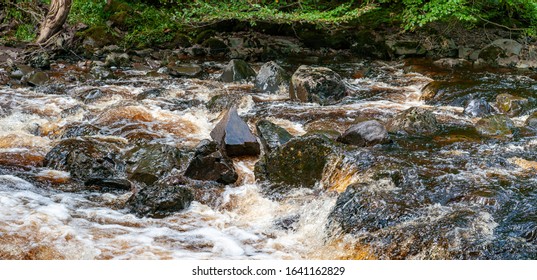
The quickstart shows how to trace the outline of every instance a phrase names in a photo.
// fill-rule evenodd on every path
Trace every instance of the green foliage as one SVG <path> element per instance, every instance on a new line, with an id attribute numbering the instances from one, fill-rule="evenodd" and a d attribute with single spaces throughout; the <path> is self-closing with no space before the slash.
<path id="1" fill-rule="evenodd" d="M 36 31 L 34 25 L 28 24 L 22 24 L 17 27 L 15 34 L 15 38 L 19 41 L 26 42 L 30 42 L 34 40 L 36 36 Z"/>
<path id="2" fill-rule="evenodd" d="M 104 24 L 108 16 L 104 10 L 105 5 L 107 1 L 99 0 L 74 0 L 72 3 L 71 10 L 68 18 L 68 22 L 72 24 L 74 23 L 81 22 L 89 26 L 94 26 Z"/>

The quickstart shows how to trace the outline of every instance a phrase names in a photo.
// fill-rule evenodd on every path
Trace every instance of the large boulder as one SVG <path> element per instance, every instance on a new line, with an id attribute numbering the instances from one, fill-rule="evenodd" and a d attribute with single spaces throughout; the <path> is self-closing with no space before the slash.
<path id="1" fill-rule="evenodd" d="M 488 137 L 503 138 L 513 138 L 515 130 L 515 126 L 512 120 L 508 117 L 504 115 L 494 115 L 492 116 L 484 117 L 476 123 L 476 129 L 480 135 Z"/>
<path id="2" fill-rule="evenodd" d="M 205 181 L 213 181 L 224 184 L 232 184 L 238 179 L 238 175 L 235 170 L 231 159 L 229 158 L 218 149 L 218 145 L 216 142 L 207 140 L 202 140 L 196 149 L 195 154 L 185 172 L 184 175 L 189 178 Z"/>
<path id="3" fill-rule="evenodd" d="M 270 153 L 275 150 L 280 146 L 286 143 L 294 137 L 288 132 L 288 131 L 281 127 L 267 120 L 260 120 L 256 125 L 257 133 L 260 139 L 266 153 Z"/>
<path id="4" fill-rule="evenodd" d="M 481 49 L 477 57 L 489 63 L 496 64 L 501 64 L 502 59 L 512 57 L 516 57 L 520 54 L 523 47 L 519 42 L 509 39 L 498 39 Z"/>
<path id="5" fill-rule="evenodd" d="M 316 183 L 322 179 L 323 171 L 332 158 L 336 156 L 338 152 L 332 141 L 323 136 L 317 135 L 294 138 L 271 153 L 257 163 L 255 169 L 255 175 L 258 180 L 267 180 L 274 188 L 285 187 L 306 187 L 310 188 L 314 187 Z"/>
<path id="6" fill-rule="evenodd" d="M 391 133 L 403 134 L 413 136 L 429 136 L 436 133 L 439 129 L 439 125 L 435 116 L 432 112 L 426 109 L 421 108 L 417 107 L 412 107 L 402 112 L 388 122 L 387 126 L 387 130 Z"/>
<path id="7" fill-rule="evenodd" d="M 248 63 L 243 60 L 237 59 L 233 59 L 226 65 L 222 74 L 219 79 L 224 82 L 236 82 L 245 80 L 256 76 L 255 72 Z"/>
<path id="8" fill-rule="evenodd" d="M 339 137 L 338 137 L 337 141 L 342 143 L 347 144 L 358 146 L 372 146 L 378 144 L 382 144 L 389 143 L 390 141 L 388 133 L 386 129 L 382 124 L 375 120 L 369 120 L 354 125 L 349 128 Z"/>
<path id="9" fill-rule="evenodd" d="M 194 198 L 194 196 L 191 189 L 183 185 L 168 184 L 164 182 L 158 183 L 143 188 L 131 196 L 128 202 L 132 212 L 139 216 L 146 216 L 154 218 L 162 218 L 173 214 L 189 207 Z"/>
<path id="10" fill-rule="evenodd" d="M 211 132 L 210 134 L 213 140 L 217 142 L 226 155 L 231 157 L 240 156 L 256 156 L 260 154 L 260 146 L 255 135 L 253 135 L 248 126 L 239 116 L 236 109 L 234 107 L 226 112 L 224 116 Z"/>
<path id="11" fill-rule="evenodd" d="M 346 87 L 339 74 L 328 68 L 324 67 L 314 67 L 303 65 L 301 65 L 292 76 L 289 92 L 291 100 L 297 100 L 303 102 L 315 102 L 324 105 L 332 104 L 342 99 L 346 94 Z"/>
<path id="12" fill-rule="evenodd" d="M 289 76 L 285 70 L 275 62 L 271 61 L 264 64 L 260 69 L 255 79 L 255 83 L 254 84 L 255 88 L 263 92 L 276 93 L 279 91 L 282 86 L 288 86 Z"/>
<path id="13" fill-rule="evenodd" d="M 162 178 L 167 174 L 174 169 L 181 169 L 182 167 L 188 159 L 188 156 L 183 153 L 180 149 L 166 144 L 143 144 L 130 149 L 125 154 L 125 160 L 127 164 L 127 169 L 126 169 L 129 179 L 144 183 L 148 185 L 152 184 Z"/>
<path id="14" fill-rule="evenodd" d="M 525 126 L 533 130 L 537 130 L 537 112 L 534 112 L 527 118 L 525 122 Z"/>
<path id="15" fill-rule="evenodd" d="M 87 138 L 74 138 L 62 140 L 50 151 L 46 154 L 44 164 L 48 168 L 70 172 L 72 178 L 82 181 L 86 186 L 93 186 L 129 190 L 131 186 L 130 182 L 126 180 L 126 175 L 125 173 L 126 165 L 121 156 L 122 143 L 102 141 L 97 138 Z"/>
<path id="16" fill-rule="evenodd" d="M 496 98 L 496 106 L 501 113 L 505 114 L 510 117 L 518 116 L 526 110 L 530 103 L 528 99 L 504 93 L 505 94 L 499 94 Z"/>
<path id="17" fill-rule="evenodd" d="M 493 114 L 494 110 L 490 104 L 484 99 L 472 99 L 467 105 L 464 109 L 463 114 L 467 116 L 474 117 L 481 117 L 488 116 Z"/>

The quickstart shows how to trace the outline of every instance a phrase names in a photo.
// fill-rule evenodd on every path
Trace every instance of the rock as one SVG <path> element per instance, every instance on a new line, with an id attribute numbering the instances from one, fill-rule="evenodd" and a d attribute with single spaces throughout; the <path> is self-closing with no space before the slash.
<path id="1" fill-rule="evenodd" d="M 213 140 L 218 143 L 218 144 L 227 156 L 233 157 L 238 156 L 256 156 L 260 154 L 260 147 L 254 134 L 253 135 L 248 126 L 239 116 L 235 107 L 233 107 L 225 113 L 224 117 L 220 121 L 211 132 L 210 134 Z"/>
<path id="2" fill-rule="evenodd" d="M 417 41 L 403 41 L 387 40 L 386 43 L 387 47 L 396 55 L 409 55 L 413 56 L 420 55 L 425 55 L 427 51 L 422 45 L 421 42 Z"/>
<path id="3" fill-rule="evenodd" d="M 312 188 L 316 183 L 322 179 L 323 171 L 325 167 L 329 162 L 332 156 L 336 156 L 338 151 L 333 142 L 324 136 L 315 135 L 294 138 L 289 141 L 266 156 L 255 165 L 255 175 L 258 180 L 265 180 L 272 184 L 271 188 L 298 187 L 303 187 Z"/>
<path id="4" fill-rule="evenodd" d="M 63 128 L 63 132 L 61 136 L 61 139 L 73 138 L 78 137 L 87 136 L 91 136 L 96 135 L 100 133 L 100 129 L 96 126 L 90 124 L 84 123 L 72 123 Z"/>
<path id="5" fill-rule="evenodd" d="M 511 57 L 510 61 L 511 60 L 519 55 L 523 47 L 521 44 L 513 40 L 507 39 L 498 39 L 481 49 L 479 53 L 478 58 L 483 60 L 488 63 L 497 64 L 503 59 Z M 513 61 L 513 63 L 519 62 L 517 57 L 517 61 Z M 508 62 L 503 61 L 502 64 L 506 64 Z"/>
<path id="6" fill-rule="evenodd" d="M 196 149 L 195 154 L 185 172 L 184 175 L 189 178 L 205 181 L 213 181 L 224 184 L 232 184 L 238 179 L 238 175 L 234 169 L 233 162 L 218 149 L 218 144 L 215 142 L 207 140 L 202 140 Z"/>
<path id="7" fill-rule="evenodd" d="M 220 80 L 224 82 L 236 82 L 248 79 L 256 75 L 255 71 L 250 67 L 250 65 L 243 60 L 233 59 L 226 66 L 221 76 L 220 75 Z"/>
<path id="8" fill-rule="evenodd" d="M 347 144 L 358 146 L 372 146 L 378 144 L 382 144 L 389 143 L 389 136 L 387 131 L 385 127 L 376 120 L 367 121 L 361 122 L 352 126 L 345 131 L 336 141 Z"/>
<path id="9" fill-rule="evenodd" d="M 34 86 L 40 86 L 45 84 L 49 81 L 49 77 L 48 76 L 45 72 L 38 71 L 29 75 L 27 82 L 29 85 Z"/>
<path id="10" fill-rule="evenodd" d="M 289 76 L 285 70 L 275 62 L 271 61 L 264 64 L 260 69 L 255 79 L 254 85 L 256 89 L 264 92 L 275 93 L 279 91 L 281 86 L 288 86 Z"/>
<path id="11" fill-rule="evenodd" d="M 82 181 L 87 185 L 93 185 L 103 187 L 119 187 L 125 190 L 125 170 L 126 164 L 121 158 L 121 143 L 106 142 L 93 138 L 73 138 L 60 141 L 45 157 L 45 166 L 52 169 L 70 172 L 72 178 Z"/>
<path id="12" fill-rule="evenodd" d="M 463 114 L 472 117 L 481 117 L 488 116 L 493 114 L 494 110 L 490 105 L 485 99 L 472 99 L 465 108 Z"/>
<path id="13" fill-rule="evenodd" d="M 90 73 L 94 76 L 94 78 L 99 80 L 104 79 L 109 79 L 114 78 L 114 76 L 113 72 L 106 68 L 101 66 L 95 66 L 90 69 Z"/>
<path id="14" fill-rule="evenodd" d="M 268 154 L 275 150 L 282 145 L 286 143 L 294 137 L 288 132 L 288 131 L 281 127 L 267 120 L 261 120 L 256 124 L 257 134 L 258 134 L 265 151 Z"/>
<path id="15" fill-rule="evenodd" d="M 464 59 L 447 58 L 443 58 L 433 62 L 433 64 L 440 67 L 449 68 L 467 67 L 471 66 L 471 64 L 468 60 Z"/>
<path id="16" fill-rule="evenodd" d="M 515 126 L 512 120 L 508 117 L 504 115 L 494 115 L 492 116 L 484 117 L 476 123 L 476 128 L 479 134 L 483 136 L 489 137 L 506 138 L 512 138 L 515 130 Z"/>
<path id="17" fill-rule="evenodd" d="M 419 135 L 427 136 L 431 135 L 435 133 L 439 130 L 439 125 L 435 116 L 432 112 L 426 109 L 421 108 L 417 107 L 412 107 L 402 112 L 388 122 L 387 127 L 387 131 L 391 133 L 404 134 L 412 136 L 421 136 Z"/>
<path id="18" fill-rule="evenodd" d="M 289 90 L 291 99 L 303 102 L 315 102 L 324 105 L 332 104 L 342 99 L 346 94 L 346 88 L 340 76 L 329 68 L 321 67 L 314 67 L 301 65 L 292 76 Z"/>
<path id="19" fill-rule="evenodd" d="M 142 100 L 150 98 L 156 98 L 162 96 L 165 91 L 165 89 L 161 88 L 153 88 L 155 89 L 151 89 L 145 90 L 138 95 L 136 97 L 137 100 Z"/>
<path id="20" fill-rule="evenodd" d="M 182 185 L 171 185 L 163 183 L 157 183 L 151 186 L 147 186 L 137 192 L 129 199 L 128 203 L 130 206 L 132 212 L 139 216 L 146 216 L 154 218 L 162 218 L 173 214 L 189 207 L 194 197 L 192 191 L 188 188 Z"/>
<path id="21" fill-rule="evenodd" d="M 525 122 L 525 126 L 531 128 L 529 129 L 537 130 L 537 112 L 534 112 L 527 118 Z"/>
<path id="22" fill-rule="evenodd" d="M 81 92 L 77 97 L 81 100 L 86 104 L 92 103 L 104 97 L 105 97 L 105 93 L 104 93 L 99 89 L 89 89 L 91 90 Z"/>
<path id="23" fill-rule="evenodd" d="M 143 144 L 129 150 L 125 154 L 125 161 L 127 164 L 127 169 L 126 169 L 129 179 L 144 183 L 150 185 L 162 178 L 167 174 L 174 169 L 180 169 L 188 159 L 186 155 L 184 155 L 182 151 L 175 147 L 163 144 Z"/>
<path id="24" fill-rule="evenodd" d="M 231 109 L 233 107 L 239 107 L 239 106 L 244 100 L 245 96 L 240 94 L 219 94 L 221 95 L 216 95 L 211 98 L 207 103 L 206 106 L 209 111 L 213 113 L 215 113 Z"/>
<path id="25" fill-rule="evenodd" d="M 31 56 L 29 60 L 29 63 L 31 67 L 43 69 L 50 69 L 50 56 L 47 52 L 43 51 Z"/>
<path id="26" fill-rule="evenodd" d="M 181 64 L 171 67 L 170 66 L 169 73 L 170 75 L 176 77 L 181 77 L 198 78 L 202 76 L 203 72 L 203 68 L 200 66 L 196 64 Z"/>
<path id="27" fill-rule="evenodd" d="M 500 112 L 505 114 L 510 117 L 518 116 L 524 112 L 527 108 L 529 104 L 529 100 L 525 98 L 520 97 L 509 94 L 499 94 L 496 98 L 496 106 Z"/>
<path id="28" fill-rule="evenodd" d="M 204 41 L 203 40 L 202 46 L 208 49 L 209 55 L 215 56 L 218 55 L 223 55 L 229 52 L 229 48 L 224 42 L 219 39 L 215 38 L 210 38 Z"/>
<path id="29" fill-rule="evenodd" d="M 121 54 L 117 53 L 111 53 L 106 57 L 105 62 L 105 66 L 110 67 L 114 66 L 117 67 L 124 67 L 129 66 L 130 62 L 130 58 L 128 54 L 124 53 Z"/>

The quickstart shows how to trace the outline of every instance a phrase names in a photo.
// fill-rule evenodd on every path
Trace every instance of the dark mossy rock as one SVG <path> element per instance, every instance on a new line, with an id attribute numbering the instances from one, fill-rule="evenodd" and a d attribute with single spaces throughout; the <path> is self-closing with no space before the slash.
<path id="1" fill-rule="evenodd" d="M 96 126 L 86 123 L 73 123 L 64 127 L 61 135 L 61 139 L 73 138 L 77 137 L 90 136 L 98 135 L 99 134 L 101 130 Z"/>
<path id="2" fill-rule="evenodd" d="M 182 33 L 183 32 L 178 32 L 174 37 L 171 42 L 171 46 L 172 45 L 176 48 L 182 47 L 183 48 L 188 48 L 192 46 L 192 39 L 188 36 Z"/>
<path id="3" fill-rule="evenodd" d="M 514 40 L 508 39 L 498 39 L 481 49 L 478 55 L 478 58 L 483 60 L 488 63 L 494 64 L 494 65 L 498 64 L 498 59 L 513 56 L 519 55 L 523 47 L 523 45 Z"/>
<path id="4" fill-rule="evenodd" d="M 406 135 L 413 136 L 429 136 L 434 134 L 440 130 L 440 127 L 434 114 L 429 110 L 417 107 L 412 107 L 397 115 L 388 122 L 386 127 L 389 133 L 393 133 Z"/>
<path id="5" fill-rule="evenodd" d="M 169 68 L 169 73 L 171 76 L 178 77 L 201 78 L 203 74 L 203 69 L 200 65 L 196 64 L 180 64 L 178 65 L 174 65 Z"/>
<path id="6" fill-rule="evenodd" d="M 101 48 L 108 45 L 112 45 L 118 42 L 118 38 L 107 25 L 95 25 L 81 32 L 77 33 L 77 37 L 83 41 L 83 45 L 87 50 L 91 52 L 90 48 Z"/>
<path id="7" fill-rule="evenodd" d="M 32 86 L 41 86 L 45 84 L 49 81 L 49 75 L 44 72 L 38 71 L 29 75 L 28 80 L 27 78 L 27 83 Z"/>
<path id="8" fill-rule="evenodd" d="M 115 13 L 124 11 L 127 12 L 133 12 L 133 8 L 127 3 L 125 1 L 115 0 L 110 0 L 112 1 L 107 1 L 107 3 L 104 8 L 104 12 Z"/>
<path id="9" fill-rule="evenodd" d="M 389 58 L 389 50 L 382 38 L 376 38 L 378 37 L 369 30 L 365 30 L 354 34 L 352 40 L 354 43 L 351 45 L 350 50 L 352 53 L 361 57 L 379 59 L 385 59 Z"/>
<path id="10" fill-rule="evenodd" d="M 149 89 L 145 90 L 136 96 L 137 101 L 138 100 L 141 100 L 155 98 L 161 97 L 167 91 L 163 88 L 152 88 L 154 89 Z"/>
<path id="11" fill-rule="evenodd" d="M 310 188 L 314 187 L 315 183 L 321 180 L 324 168 L 329 162 L 332 156 L 337 156 L 338 150 L 332 141 L 323 136 L 317 135 L 310 135 L 312 136 L 294 138 L 267 155 L 256 164 L 255 175 L 258 180 L 266 180 L 274 188 L 299 187 L 306 187 Z"/>
<path id="12" fill-rule="evenodd" d="M 229 48 L 222 40 L 215 38 L 210 38 L 206 40 L 200 45 L 208 49 L 209 55 L 213 56 L 222 55 L 229 53 Z"/>
<path id="13" fill-rule="evenodd" d="M 142 144 L 131 149 L 126 152 L 124 157 L 127 164 L 127 173 L 129 179 L 144 183 L 148 185 L 152 184 L 163 177 L 175 168 L 179 170 L 185 165 L 188 160 L 188 154 L 175 147 L 164 144 Z"/>
<path id="14" fill-rule="evenodd" d="M 435 97 L 443 95 L 446 86 L 444 82 L 440 81 L 432 81 L 426 85 L 422 90 L 422 94 L 420 98 L 421 100 L 428 101 L 433 100 L 436 98 Z"/>
<path id="15" fill-rule="evenodd" d="M 238 179 L 238 175 L 235 170 L 232 161 L 218 149 L 218 145 L 215 141 L 203 140 L 196 149 L 195 154 L 185 172 L 184 175 L 189 178 L 205 181 L 213 181 L 224 184 L 232 184 Z"/>
<path id="16" fill-rule="evenodd" d="M 255 72 L 248 63 L 243 60 L 237 59 L 233 59 L 226 65 L 222 74 L 219 79 L 224 82 L 236 82 L 245 80 L 256 76 Z"/>
<path id="17" fill-rule="evenodd" d="M 233 107 L 224 114 L 224 116 L 211 132 L 210 134 L 213 140 L 218 143 L 221 149 L 226 155 L 231 157 L 240 156 L 256 156 L 260 154 L 260 146 L 255 136 L 250 130 L 247 124 L 239 116 L 235 107 Z"/>
<path id="18" fill-rule="evenodd" d="M 489 116 L 483 118 L 476 123 L 476 129 L 480 135 L 488 137 L 503 138 L 513 138 L 515 131 L 515 126 L 512 120 L 508 117 L 504 115 L 495 115 Z"/>
<path id="19" fill-rule="evenodd" d="M 112 187 L 124 184 L 126 164 L 121 157 L 121 149 L 123 144 L 119 142 L 110 142 L 95 138 L 86 137 L 84 138 L 71 138 L 60 141 L 45 157 L 44 165 L 48 168 L 70 172 L 72 178 L 82 181 L 87 185 L 91 185 L 103 187 Z M 126 188 L 122 185 L 122 189 Z"/>
<path id="20" fill-rule="evenodd" d="M 141 217 L 163 218 L 188 208 L 193 200 L 194 196 L 191 189 L 186 186 L 163 183 L 157 183 L 143 188 L 137 192 L 129 199 L 128 203 L 132 212 Z"/>
<path id="21" fill-rule="evenodd" d="M 421 42 L 419 41 L 387 40 L 386 44 L 390 51 L 392 53 L 399 56 L 423 56 L 428 52 L 423 46 Z"/>
<path id="22" fill-rule="evenodd" d="M 288 131 L 281 127 L 267 120 L 260 120 L 256 125 L 257 133 L 263 146 L 266 153 L 270 153 L 275 150 L 280 146 L 286 143 L 294 137 L 288 132 Z"/>
<path id="23" fill-rule="evenodd" d="M 113 66 L 118 67 L 124 67 L 129 66 L 131 62 L 130 57 L 128 54 L 124 53 L 111 53 L 109 54 L 108 54 L 105 60 L 105 66 L 109 67 Z"/>
<path id="24" fill-rule="evenodd" d="M 279 91 L 282 86 L 287 88 L 289 81 L 290 77 L 284 69 L 275 62 L 271 61 L 264 64 L 260 69 L 255 79 L 254 86 L 257 89 L 264 92 L 275 93 Z"/>
<path id="25" fill-rule="evenodd" d="M 199 44 L 201 44 L 208 39 L 216 35 L 216 33 L 215 31 L 211 29 L 206 29 L 208 30 L 204 30 L 197 34 L 194 39 L 194 43 Z"/>
<path id="26" fill-rule="evenodd" d="M 390 142 L 390 138 L 386 129 L 382 124 L 375 120 L 369 120 L 354 125 L 349 128 L 339 137 L 338 137 L 337 141 L 343 143 L 362 147 L 367 146 L 372 146 L 378 144 L 385 144 Z"/>
<path id="27" fill-rule="evenodd" d="M 46 70 L 50 69 L 51 59 L 50 54 L 47 52 L 44 51 L 36 53 L 29 58 L 29 65 L 32 67 Z"/>
<path id="28" fill-rule="evenodd" d="M 326 67 L 314 67 L 303 65 L 301 65 L 292 76 L 289 92 L 291 99 L 303 102 L 315 102 L 321 105 L 326 105 L 335 103 L 346 96 L 346 87 L 339 74 Z"/>
<path id="29" fill-rule="evenodd" d="M 525 122 L 525 126 L 533 130 L 537 130 L 537 112 L 534 112 L 527 118 Z"/>
<path id="30" fill-rule="evenodd" d="M 112 24 L 112 26 L 117 28 L 122 31 L 128 31 L 128 30 L 130 26 L 128 22 L 129 15 L 129 11 L 120 11 L 110 15 L 109 20 Z"/>
<path id="31" fill-rule="evenodd" d="M 516 96 L 509 94 L 499 94 L 496 98 L 496 106 L 500 112 L 510 117 L 519 116 L 527 110 L 530 103 L 528 99 Z"/>
<path id="32" fill-rule="evenodd" d="M 465 108 L 463 114 L 472 117 L 483 117 L 491 115 L 494 113 L 494 110 L 490 104 L 484 99 L 472 99 Z"/>
<path id="33" fill-rule="evenodd" d="M 212 97 L 207 103 L 206 106 L 209 111 L 213 113 L 219 112 L 231 109 L 233 107 L 240 107 L 238 106 L 242 103 L 244 96 L 245 95 L 237 94 L 220 94 L 222 95 L 217 95 Z"/>

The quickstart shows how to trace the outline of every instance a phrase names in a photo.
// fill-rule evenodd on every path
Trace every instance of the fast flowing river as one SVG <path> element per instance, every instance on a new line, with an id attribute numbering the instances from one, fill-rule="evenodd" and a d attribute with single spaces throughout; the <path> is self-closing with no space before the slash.
<path id="1" fill-rule="evenodd" d="M 414 259 L 537 259 L 537 138 L 523 126 L 531 110 L 511 118 L 521 132 L 508 139 L 482 138 L 469 130 L 479 119 L 462 115 L 463 108 L 469 97 L 482 97 L 493 103 L 497 94 L 511 93 L 533 100 L 537 95 L 537 75 L 529 70 L 519 72 L 485 69 L 441 69 L 421 61 L 392 62 L 364 61 L 337 63 L 323 61 L 322 65 L 333 69 L 344 77 L 350 95 L 334 106 L 289 102 L 287 89 L 275 96 L 256 92 L 251 83 L 221 83 L 217 78 L 224 64 L 217 62 L 198 63 L 210 73 L 203 79 L 171 77 L 167 75 L 147 75 L 149 70 L 117 70 L 116 78 L 103 80 L 88 79 L 86 64 L 55 63 L 50 71 L 51 81 L 47 86 L 34 87 L 18 86 L 0 88 L 0 259 Z M 322 179 L 314 189 L 295 189 L 276 199 L 266 194 L 254 176 L 255 158 L 234 159 L 234 164 L 239 174 L 239 181 L 216 193 L 205 203 L 194 201 L 188 209 L 164 218 L 141 218 L 133 215 L 125 204 L 132 192 L 73 191 L 78 188 L 67 172 L 43 168 L 43 158 L 69 130 L 91 126 L 98 137 L 133 145 L 139 139 L 172 145 L 182 149 L 191 149 L 204 139 L 210 139 L 210 132 L 218 121 L 221 110 L 207 105 L 218 94 L 238 105 L 238 113 L 253 128 L 258 120 L 267 119 L 283 127 L 296 137 L 314 131 L 343 131 L 358 120 L 376 119 L 384 123 L 403 110 L 415 106 L 431 109 L 445 130 L 430 138 L 392 136 L 393 144 L 355 149 L 356 158 L 368 157 L 367 167 L 357 169 L 356 162 L 337 162 L 325 168 Z M 340 194 L 352 183 L 368 183 L 363 202 L 366 208 L 363 226 L 352 232 L 338 233 L 331 230 L 329 216 Z M 433 80 L 443 82 L 445 95 L 432 101 L 424 102 L 422 88 Z M 281 62 L 290 74 L 300 65 Z M 159 94 L 139 98 L 140 94 L 156 88 Z M 380 178 L 373 176 L 379 170 L 392 175 Z"/>

